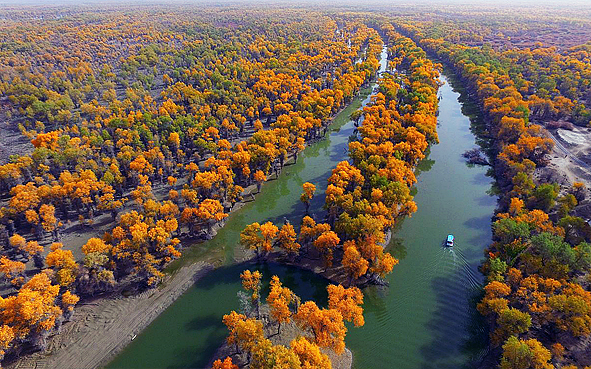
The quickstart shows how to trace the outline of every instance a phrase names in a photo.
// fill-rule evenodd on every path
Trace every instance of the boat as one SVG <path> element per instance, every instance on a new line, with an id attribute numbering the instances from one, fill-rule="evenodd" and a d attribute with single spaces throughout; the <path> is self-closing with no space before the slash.
<path id="1" fill-rule="evenodd" d="M 452 234 L 448 234 L 445 245 L 448 247 L 450 247 L 454 246 L 454 241 L 455 239 L 453 235 Z"/>

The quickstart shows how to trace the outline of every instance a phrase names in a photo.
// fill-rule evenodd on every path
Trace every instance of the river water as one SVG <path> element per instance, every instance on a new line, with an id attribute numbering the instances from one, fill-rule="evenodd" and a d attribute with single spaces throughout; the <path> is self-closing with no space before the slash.
<path id="1" fill-rule="evenodd" d="M 481 328 L 470 300 L 477 292 L 481 277 L 477 270 L 484 248 L 490 241 L 490 222 L 496 199 L 485 194 L 491 184 L 484 168 L 467 166 L 460 154 L 476 145 L 470 129 L 470 120 L 463 112 L 458 93 L 447 83 L 440 89 L 439 144 L 432 146 L 428 157 L 420 164 L 416 198 L 418 211 L 397 230 L 388 248 L 401 262 L 388 277 L 390 287 L 371 287 L 365 289 L 365 327 L 351 328 L 346 338 L 347 346 L 354 352 L 354 368 L 398 368 L 402 369 L 455 368 L 475 366 L 483 351 L 485 333 Z M 171 268 L 193 260 L 216 259 L 227 265 L 217 269 L 199 281 L 162 314 L 109 364 L 107 368 L 203 368 L 228 333 L 221 321 L 223 315 L 239 308 L 236 293 L 241 289 L 239 274 L 246 268 L 262 270 L 267 280 L 275 273 L 304 300 L 313 299 L 321 304 L 326 302 L 326 281 L 309 272 L 279 265 L 232 265 L 234 251 L 238 244 L 240 231 L 248 224 L 270 220 L 280 224 L 285 217 L 297 225 L 306 211 L 299 200 L 302 183 L 307 181 L 315 184 L 318 190 L 310 209 L 321 209 L 328 176 L 339 161 L 346 160 L 348 138 L 355 130 L 348 117 L 354 110 L 369 102 L 369 89 L 336 117 L 327 138 L 306 148 L 294 165 L 287 166 L 278 179 L 265 183 L 257 199 L 230 216 L 215 238 L 195 247 Z M 457 245 L 452 249 L 443 248 L 441 244 L 448 233 L 454 233 Z M 385 51 L 382 55 L 382 71 L 386 66 Z"/>

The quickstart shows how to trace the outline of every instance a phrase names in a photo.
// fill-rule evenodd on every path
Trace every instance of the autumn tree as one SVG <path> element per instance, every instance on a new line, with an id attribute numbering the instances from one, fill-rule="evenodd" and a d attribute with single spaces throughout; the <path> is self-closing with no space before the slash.
<path id="1" fill-rule="evenodd" d="M 278 277 L 277 276 L 273 276 L 270 283 L 270 291 L 267 300 L 270 310 L 270 315 L 273 320 L 277 322 L 278 326 L 277 330 L 277 334 L 280 334 L 281 324 L 290 321 L 292 313 L 290 309 L 290 304 L 298 301 L 296 296 L 290 289 L 283 287 Z"/>
<path id="2" fill-rule="evenodd" d="M 343 245 L 344 254 L 343 255 L 342 264 L 346 271 L 349 277 L 349 285 L 353 284 L 353 282 L 362 276 L 365 275 L 368 269 L 369 263 L 366 259 L 362 257 L 355 244 L 355 240 L 348 240 Z"/>
<path id="3" fill-rule="evenodd" d="M 14 337 L 14 339 L 32 343 L 36 347 L 45 348 L 45 341 L 49 333 L 55 326 L 62 313 L 62 311 L 56 303 L 56 299 L 59 294 L 60 286 L 52 284 L 46 273 L 39 273 L 31 278 L 28 282 L 24 284 L 17 294 L 4 298 L 0 298 L 0 317 L 3 323 L 2 330 L 5 335 L 3 338 L 5 347 L 10 345 L 10 343 L 6 344 L 9 338 Z"/>
<path id="4" fill-rule="evenodd" d="M 211 231 L 212 224 L 216 223 L 229 216 L 223 212 L 223 207 L 218 200 L 207 199 L 200 203 L 195 214 L 207 225 L 208 232 L 212 232 Z"/>
<path id="5" fill-rule="evenodd" d="M 347 330 L 344 324 L 343 317 L 339 311 L 332 309 L 321 309 L 312 301 L 308 301 L 299 306 L 297 312 L 294 316 L 295 321 L 301 326 L 305 328 L 309 328 L 312 332 L 314 336 L 315 343 L 321 347 L 329 347 L 333 349 L 338 353 L 342 353 L 345 347 L 344 340 Z"/>
<path id="6" fill-rule="evenodd" d="M 223 361 L 219 359 L 215 361 L 214 361 L 212 369 L 239 369 L 238 365 L 233 364 L 232 360 L 230 357 L 226 357 Z"/>
<path id="7" fill-rule="evenodd" d="M 257 320 L 248 318 L 245 316 L 232 311 L 229 315 L 224 315 L 223 320 L 229 331 L 227 339 L 228 344 L 234 344 L 239 349 L 243 351 L 252 352 L 258 342 L 264 339 L 263 326 L 261 322 Z"/>
<path id="8" fill-rule="evenodd" d="M 301 186 L 303 187 L 303 191 L 300 197 L 301 202 L 305 204 L 306 210 L 306 214 L 308 214 L 310 205 L 310 202 L 316 190 L 316 186 L 314 184 L 307 182 L 306 182 Z"/>
<path id="9" fill-rule="evenodd" d="M 60 243 L 53 243 L 51 247 L 51 251 L 47 256 L 45 261 L 48 266 L 54 269 L 56 282 L 60 285 L 66 287 L 70 286 L 75 280 L 77 272 L 78 266 L 74 259 L 72 251 L 63 249 L 63 245 Z"/>
<path id="10" fill-rule="evenodd" d="M 322 256 L 325 266 L 329 267 L 332 266 L 333 257 L 333 253 L 335 248 L 339 244 L 340 240 L 336 233 L 332 231 L 326 231 L 319 235 L 313 243 L 314 246 L 319 252 Z"/>
<path id="11" fill-rule="evenodd" d="M 258 320 L 260 313 L 260 298 L 261 282 L 262 274 L 258 270 L 253 272 L 249 270 L 245 270 L 240 276 L 242 281 L 242 285 L 245 290 L 252 292 L 251 297 L 251 301 L 255 304 L 256 312 L 256 316 Z"/>
<path id="12" fill-rule="evenodd" d="M 249 225 L 241 232 L 240 241 L 243 246 L 256 252 L 258 258 L 264 253 L 270 252 L 273 246 L 273 242 L 278 232 L 278 228 L 270 222 L 267 222 L 262 225 L 256 222 Z"/>
<path id="13" fill-rule="evenodd" d="M 262 184 L 265 180 L 266 182 L 266 176 L 264 172 L 260 170 L 258 170 L 254 173 L 253 177 L 257 185 L 257 192 L 258 194 L 261 190 Z"/>
<path id="14" fill-rule="evenodd" d="M 2 275 L 4 281 L 12 283 L 14 286 L 19 287 L 24 281 L 24 272 L 26 267 L 24 263 L 16 261 L 13 261 L 3 256 L 0 259 L 0 272 Z"/>
<path id="15" fill-rule="evenodd" d="M 92 295 L 97 291 L 108 291 L 115 283 L 114 272 L 110 269 L 112 245 L 98 238 L 91 238 L 82 246 L 82 250 L 85 255 L 83 262 L 83 274 L 78 279 L 78 283 L 77 290 L 86 294 Z"/>
<path id="16" fill-rule="evenodd" d="M 24 245 L 23 250 L 27 256 L 32 258 L 34 262 L 35 267 L 41 269 L 44 265 L 44 261 L 41 254 L 44 250 L 44 247 L 40 245 L 37 241 L 29 241 Z"/>
<path id="17" fill-rule="evenodd" d="M 329 369 L 333 368 L 331 362 L 327 355 L 322 352 L 318 346 L 304 337 L 298 337 L 291 342 L 290 346 L 293 351 L 299 358 L 302 368 L 308 368 Z"/>
<path id="18" fill-rule="evenodd" d="M 345 288 L 341 285 L 334 285 L 330 284 L 327 288 L 329 300 L 329 308 L 339 311 L 345 321 L 353 322 L 356 327 L 362 326 L 364 325 L 363 310 L 361 306 L 363 303 L 363 293 L 356 287 Z"/>
<path id="19" fill-rule="evenodd" d="M 550 369 L 555 367 L 549 363 L 552 354 L 538 341 L 534 339 L 525 340 L 521 340 L 514 336 L 511 336 L 503 346 L 503 354 L 500 366 L 501 369 L 521 369 L 525 368 L 538 369 Z"/>
<path id="20" fill-rule="evenodd" d="M 286 221 L 280 228 L 275 241 L 278 247 L 286 251 L 290 257 L 294 256 L 298 254 L 301 246 L 296 240 L 297 239 L 295 230 L 292 224 Z"/>

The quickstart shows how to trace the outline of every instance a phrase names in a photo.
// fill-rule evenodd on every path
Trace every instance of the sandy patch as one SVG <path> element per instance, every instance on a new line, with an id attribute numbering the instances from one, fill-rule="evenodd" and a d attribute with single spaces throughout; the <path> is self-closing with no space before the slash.
<path id="1" fill-rule="evenodd" d="M 562 186 L 570 187 L 573 182 L 583 182 L 589 190 L 591 187 L 591 166 L 589 162 L 591 158 L 591 132 L 585 128 L 577 127 L 572 131 L 559 129 L 554 132 L 549 131 L 549 135 L 555 143 L 553 151 L 549 156 L 550 162 L 546 168 L 540 168 L 537 172 L 549 177 L 544 179 L 558 183 Z"/>
<path id="2" fill-rule="evenodd" d="M 574 182 L 582 182 L 586 188 L 584 199 L 580 201 L 573 214 L 581 217 L 587 220 L 591 219 L 591 134 L 587 128 L 576 127 L 574 132 L 561 130 L 553 131 L 548 131 L 550 139 L 551 137 L 555 144 L 553 151 L 548 156 L 549 161 L 547 166 L 535 168 L 534 177 L 538 183 L 558 183 L 561 187 L 561 196 L 569 192 Z M 578 144 L 573 144 L 576 142 L 581 142 Z"/>
<path id="3" fill-rule="evenodd" d="M 591 141 L 591 133 L 585 129 L 578 128 L 578 129 L 571 131 L 562 129 L 558 129 L 556 132 L 558 137 L 570 145 L 588 145 Z"/>
<path id="4" fill-rule="evenodd" d="M 33 151 L 33 146 L 27 138 L 21 134 L 17 127 L 17 123 L 6 120 L 5 116 L 3 114 L 0 118 L 0 165 L 6 164 L 9 160 L 9 155 L 24 155 Z M 0 110 L 6 111 L 4 107 Z"/>

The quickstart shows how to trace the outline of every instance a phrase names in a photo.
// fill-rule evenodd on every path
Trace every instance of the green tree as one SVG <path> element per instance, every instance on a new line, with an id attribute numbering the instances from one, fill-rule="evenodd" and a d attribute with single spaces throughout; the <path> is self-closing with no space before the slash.
<path id="1" fill-rule="evenodd" d="M 553 365 L 549 363 L 551 357 L 551 353 L 540 342 L 535 339 L 523 340 L 519 340 L 516 336 L 511 336 L 503 346 L 503 353 L 500 366 L 501 369 L 554 369 Z"/>
<path id="2" fill-rule="evenodd" d="M 499 343 L 506 339 L 507 337 L 527 332 L 532 323 L 530 315 L 515 308 L 510 308 L 502 311 L 497 319 L 497 323 L 499 326 L 493 334 L 493 340 Z"/>
<path id="3" fill-rule="evenodd" d="M 552 183 L 543 183 L 536 187 L 529 198 L 529 202 L 531 207 L 540 209 L 547 212 L 554 206 L 559 190 L 558 184 Z"/>

